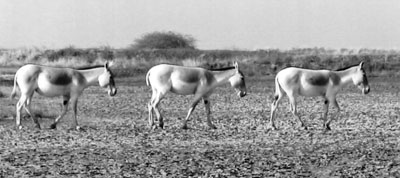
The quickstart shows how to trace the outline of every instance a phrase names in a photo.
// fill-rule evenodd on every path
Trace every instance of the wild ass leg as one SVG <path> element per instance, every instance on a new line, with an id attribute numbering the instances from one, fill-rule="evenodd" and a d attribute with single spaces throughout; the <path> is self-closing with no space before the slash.
<path id="1" fill-rule="evenodd" d="M 50 125 L 51 130 L 52 129 L 56 129 L 56 126 L 59 121 L 60 120 L 64 117 L 68 109 L 69 100 L 70 98 L 66 96 L 64 96 L 63 99 L 63 106 L 61 114 L 54 120 L 53 124 Z"/>
<path id="2" fill-rule="evenodd" d="M 156 114 L 157 118 L 159 121 L 159 125 L 162 129 L 163 128 L 164 122 L 163 123 L 163 118 L 160 112 L 158 107 L 160 102 L 163 97 L 164 97 L 165 93 L 158 92 L 158 93 L 155 98 L 154 102 L 152 103 L 152 107 Z M 154 123 L 152 123 L 152 126 L 154 126 Z"/>
<path id="3" fill-rule="evenodd" d="M 296 117 L 300 122 L 300 127 L 305 128 L 303 129 L 307 129 L 307 128 L 304 123 L 301 119 L 297 111 L 296 99 L 294 95 L 288 95 L 291 107 L 291 111 L 294 117 Z"/>
<path id="4" fill-rule="evenodd" d="M 329 124 L 328 126 L 327 124 L 328 115 L 329 107 L 329 100 L 327 99 L 325 99 L 324 104 L 324 122 L 323 126 L 325 129 L 326 130 L 330 130 Z"/>
<path id="5" fill-rule="evenodd" d="M 74 122 L 76 130 L 79 131 L 81 129 L 79 125 L 78 126 L 77 115 L 77 104 L 78 100 L 77 98 L 73 98 L 72 101 L 72 107 L 74 114 Z"/>
<path id="6" fill-rule="evenodd" d="M 207 97 L 205 97 L 203 98 L 204 102 L 207 116 L 207 123 L 209 127 L 213 129 L 217 129 L 217 128 L 213 123 L 212 125 L 211 116 L 210 102 Z"/>
<path id="7" fill-rule="evenodd" d="M 193 111 L 197 105 L 201 98 L 202 97 L 196 96 L 195 97 L 195 98 L 192 103 L 190 107 L 187 115 L 184 121 L 183 122 L 182 129 L 188 129 L 187 125 L 187 121 L 188 121 Z"/>
<path id="8" fill-rule="evenodd" d="M 38 119 L 32 114 L 31 109 L 31 101 L 33 94 L 33 92 L 27 99 L 25 104 L 24 107 L 26 111 L 31 117 L 33 122 L 35 123 L 36 127 L 36 128 L 40 129 L 40 125 Z"/>
<path id="9" fill-rule="evenodd" d="M 328 118 L 328 120 L 325 124 L 325 129 L 327 130 L 331 130 L 330 125 L 330 121 L 331 123 L 332 119 L 337 117 L 340 112 L 340 108 L 336 100 L 337 99 L 334 99 L 330 100 L 331 104 L 335 107 L 337 111 L 336 112 L 332 117 Z"/>
<path id="10" fill-rule="evenodd" d="M 154 89 L 152 89 L 152 94 L 151 99 L 148 104 L 148 110 L 149 114 L 148 123 L 150 128 L 152 128 L 154 124 L 153 111 L 154 110 L 153 107 L 153 103 L 155 102 L 156 96 L 156 90 Z"/>
<path id="11" fill-rule="evenodd" d="M 21 122 L 21 115 L 22 107 L 26 104 L 27 96 L 25 94 L 21 94 L 21 96 L 16 106 L 16 129 L 22 129 Z"/>
<path id="12" fill-rule="evenodd" d="M 274 122 L 276 112 L 276 108 L 277 109 L 280 102 L 283 97 L 283 95 L 276 95 L 272 104 L 271 105 L 271 110 L 270 121 L 268 127 L 269 129 L 276 130 L 276 127 L 274 123 L 275 121 Z"/>
<path id="13" fill-rule="evenodd" d="M 154 125 L 153 114 L 153 110 L 152 103 L 151 100 L 148 104 L 148 115 L 149 113 L 148 120 L 148 124 L 150 128 Z"/>

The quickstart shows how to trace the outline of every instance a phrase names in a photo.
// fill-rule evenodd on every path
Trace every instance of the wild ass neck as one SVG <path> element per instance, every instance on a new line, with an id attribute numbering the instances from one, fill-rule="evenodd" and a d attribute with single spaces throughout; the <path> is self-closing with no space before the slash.
<path id="1" fill-rule="evenodd" d="M 105 72 L 104 71 L 105 69 L 101 67 L 98 68 L 83 70 L 78 71 L 83 75 L 86 80 L 86 85 L 89 86 L 99 85 L 99 81 L 98 79 L 101 74 Z"/>
<path id="2" fill-rule="evenodd" d="M 343 87 L 344 87 L 352 83 L 353 83 L 352 74 L 353 73 L 356 71 L 353 71 L 358 69 L 354 67 L 341 71 L 337 71 L 336 73 L 340 76 L 341 80 L 340 84 L 342 88 Z"/>
<path id="3" fill-rule="evenodd" d="M 215 84 L 217 85 L 221 85 L 229 82 L 229 79 L 236 74 L 236 69 L 228 69 L 230 70 L 218 71 L 212 71 L 212 72 L 214 76 L 216 81 Z"/>

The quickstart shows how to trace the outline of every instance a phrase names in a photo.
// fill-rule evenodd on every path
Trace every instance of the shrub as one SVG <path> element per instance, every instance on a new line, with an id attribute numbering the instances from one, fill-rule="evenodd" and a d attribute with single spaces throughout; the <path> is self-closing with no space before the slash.
<path id="1" fill-rule="evenodd" d="M 140 38 L 135 40 L 134 44 L 130 46 L 135 49 L 173 49 L 180 48 L 195 49 L 195 39 L 189 35 L 183 35 L 178 33 L 172 32 L 151 32 L 153 33 L 148 33 L 143 36 Z"/>
<path id="2" fill-rule="evenodd" d="M 115 56 L 114 52 L 114 48 L 113 50 L 112 48 L 108 46 L 103 46 L 105 47 L 101 47 L 99 50 L 99 54 L 100 58 L 107 60 L 113 60 Z"/>
<path id="3" fill-rule="evenodd" d="M 285 67 L 292 66 L 315 69 L 329 69 L 334 70 L 357 64 L 362 61 L 366 63 L 365 68 L 368 74 L 378 76 L 398 76 L 400 68 L 400 51 L 388 51 L 370 50 L 364 49 L 359 51 L 342 49 L 339 51 L 326 50 L 321 48 L 313 48 L 284 50 L 272 49 L 252 51 L 236 50 L 204 50 L 185 48 L 163 49 L 154 49 L 150 50 L 129 48 L 123 49 L 115 49 L 107 46 L 97 48 L 81 49 L 70 46 L 70 47 L 59 49 L 20 49 L 0 50 L 0 66 L 20 66 L 27 63 L 39 64 L 53 66 L 74 67 L 103 64 L 105 60 L 115 60 L 118 76 L 131 76 L 145 73 L 148 69 L 157 64 L 164 63 L 192 66 L 200 66 L 206 68 L 219 68 L 231 66 L 233 61 L 238 61 L 242 67 L 242 70 L 249 75 L 267 75 L 274 74 Z M 0 72 L 4 73 L 5 67 Z"/>
<path id="4" fill-rule="evenodd" d="M 83 59 L 81 60 L 85 60 L 90 63 L 91 63 L 96 60 L 98 54 L 97 54 L 99 50 L 95 49 L 81 49 L 71 46 L 69 47 L 57 50 L 47 50 L 37 58 L 46 58 L 51 62 L 55 62 L 60 59 L 79 58 Z"/>

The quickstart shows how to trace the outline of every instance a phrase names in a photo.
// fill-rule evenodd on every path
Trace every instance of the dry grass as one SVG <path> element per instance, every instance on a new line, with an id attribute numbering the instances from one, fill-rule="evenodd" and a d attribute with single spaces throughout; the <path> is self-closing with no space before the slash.
<path id="1" fill-rule="evenodd" d="M 320 48 L 311 48 L 284 50 L 270 49 L 255 51 L 225 50 L 200 50 L 186 49 L 152 50 L 116 49 L 108 47 L 104 47 L 89 49 L 82 49 L 71 47 L 56 50 L 35 48 L 27 48 L 4 50 L 0 50 L 0 66 L 17 67 L 30 63 L 53 66 L 72 67 L 91 66 L 89 65 L 103 64 L 105 60 L 112 60 L 117 61 L 116 68 L 121 69 L 120 76 L 134 76 L 138 72 L 130 72 L 130 70 L 136 70 L 145 71 L 155 65 L 162 63 L 169 63 L 187 66 L 201 66 L 206 67 L 217 66 L 221 66 L 225 67 L 232 64 L 233 61 L 238 61 L 243 68 L 243 72 L 247 73 L 252 76 L 262 76 L 272 74 L 279 70 L 288 66 L 296 66 L 305 68 L 320 69 L 330 69 L 332 70 L 356 64 L 362 61 L 366 62 L 366 70 L 369 75 L 376 76 L 399 76 L 399 72 L 400 51 L 378 50 L 369 49 L 355 50 L 345 50 L 347 49 L 336 50 Z"/>
<path id="2" fill-rule="evenodd" d="M 189 66 L 193 67 L 200 66 L 204 66 L 208 63 L 207 62 L 203 60 L 189 59 L 184 59 L 186 60 L 182 60 L 182 65 L 185 66 Z"/>

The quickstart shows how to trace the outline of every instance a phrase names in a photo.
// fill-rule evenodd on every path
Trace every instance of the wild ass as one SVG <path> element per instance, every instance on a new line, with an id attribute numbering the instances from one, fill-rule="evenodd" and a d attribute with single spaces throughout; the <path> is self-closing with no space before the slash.
<path id="1" fill-rule="evenodd" d="M 296 105 L 296 98 L 298 95 L 307 97 L 316 96 L 322 96 L 324 99 L 324 127 L 326 130 L 330 130 L 330 121 L 337 116 L 340 111 L 340 109 L 336 100 L 336 95 L 343 87 L 352 83 L 362 90 L 363 95 L 369 93 L 370 89 L 366 74 L 363 68 L 364 63 L 362 61 L 360 64 L 342 69 L 337 71 L 323 70 L 314 70 L 291 67 L 283 69 L 276 75 L 275 82 L 275 94 L 273 103 L 271 105 L 271 113 L 269 127 L 271 129 L 276 129 L 274 122 L 275 112 L 281 99 L 286 95 L 288 96 L 290 104 L 290 108 L 293 115 L 300 121 L 301 127 L 307 128 L 297 112 Z M 328 113 L 328 109 L 330 104 L 334 106 L 337 110 L 336 114 L 329 119 L 327 119 Z"/>
<path id="2" fill-rule="evenodd" d="M 181 95 L 194 95 L 194 98 L 189 108 L 188 114 L 183 122 L 182 129 L 187 129 L 187 123 L 198 102 L 203 98 L 207 115 L 207 123 L 210 128 L 216 129 L 216 126 L 211 123 L 211 116 L 209 96 L 212 94 L 215 88 L 226 83 L 230 83 L 233 88 L 238 91 L 238 96 L 242 97 L 246 95 L 245 79 L 243 74 L 239 69 L 237 62 L 235 62 L 234 67 L 230 67 L 222 69 L 210 70 L 198 67 L 187 67 L 165 64 L 161 64 L 153 67 L 147 72 L 146 79 L 147 85 L 150 85 L 152 89 L 152 96 L 150 102 L 148 103 L 149 119 L 149 126 L 154 127 L 153 111 L 154 111 L 159 121 L 159 125 L 162 129 L 164 124 L 163 118 L 158 108 L 160 102 L 167 93 L 170 92 Z"/>
<path id="3" fill-rule="evenodd" d="M 32 114 L 31 107 L 31 103 L 32 97 L 35 91 L 39 94 L 48 97 L 63 96 L 63 106 L 62 113 L 58 116 L 50 127 L 50 128 L 55 129 L 58 122 L 67 112 L 69 102 L 71 101 L 74 114 L 74 120 L 76 128 L 78 131 L 80 128 L 77 121 L 77 104 L 79 97 L 86 88 L 93 85 L 99 85 L 102 87 L 108 87 L 108 95 L 113 96 L 117 93 L 112 72 L 110 71 L 108 61 L 102 66 L 97 66 L 79 69 L 65 68 L 42 66 L 43 65 L 28 64 L 23 66 L 16 72 L 14 80 L 14 87 L 10 97 L 13 98 L 16 96 L 17 88 L 19 88 L 21 95 L 16 106 L 16 126 L 18 130 L 22 128 L 20 120 L 22 107 L 24 107 L 28 114 L 29 114 L 36 125 L 36 127 L 40 129 L 40 125 L 37 118 Z"/>

